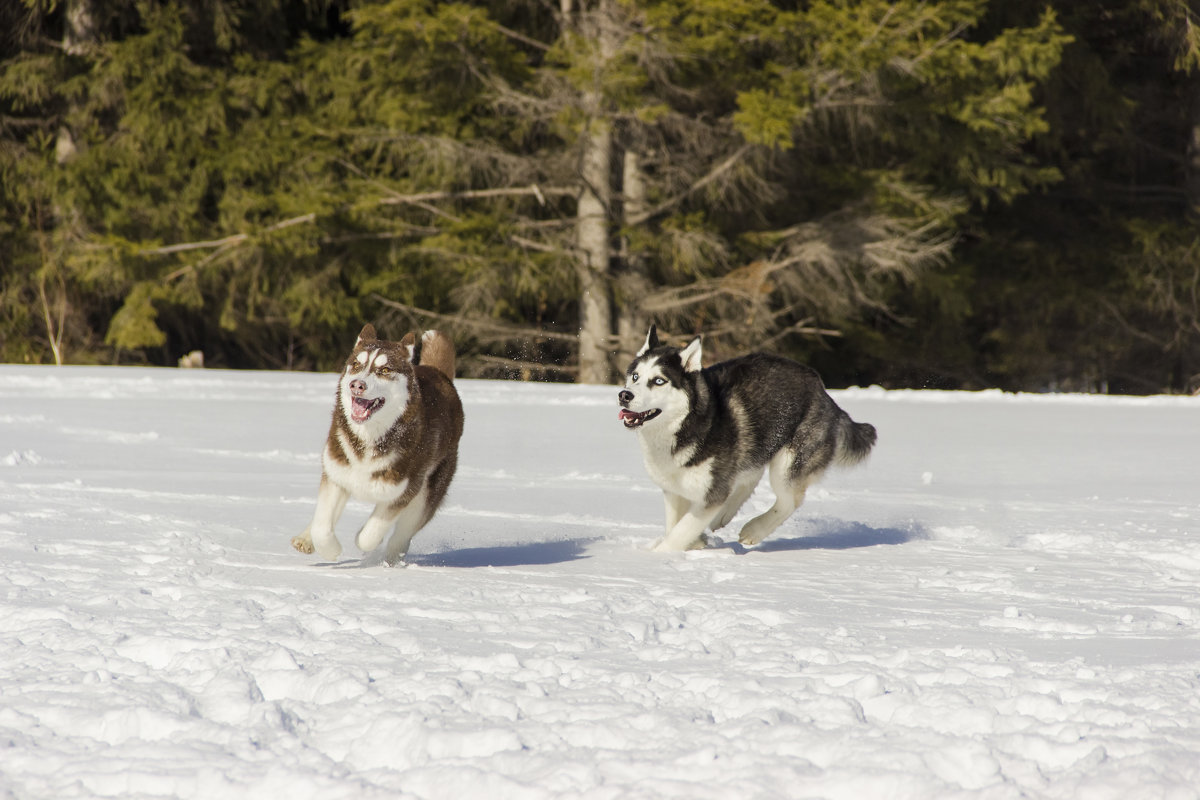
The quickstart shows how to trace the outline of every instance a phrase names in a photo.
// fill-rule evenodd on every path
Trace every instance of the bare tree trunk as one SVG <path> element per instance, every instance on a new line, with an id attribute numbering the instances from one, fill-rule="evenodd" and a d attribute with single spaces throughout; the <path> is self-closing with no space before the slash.
<path id="1" fill-rule="evenodd" d="M 613 139 L 612 123 L 604 109 L 599 85 L 583 94 L 582 102 L 589 119 L 581 137 L 581 190 L 577 206 L 576 243 L 578 252 L 577 273 L 580 293 L 579 382 L 603 384 L 611 381 L 610 346 L 613 330 L 610 264 L 612 257 L 610 216 L 612 195 Z M 600 69 L 615 53 L 611 0 L 600 0 L 587 23 L 580 24 L 569 15 L 590 13 L 583 10 L 576 11 L 572 0 L 561 0 L 565 24 L 595 37 L 597 83 L 601 80 Z"/>
<path id="2" fill-rule="evenodd" d="M 1192 75 L 1190 79 L 1192 94 L 1189 113 L 1190 132 L 1186 152 L 1186 194 L 1189 214 L 1192 222 L 1200 222 L 1200 76 Z"/>
<path id="3" fill-rule="evenodd" d="M 38 200 L 35 212 L 35 234 L 39 247 L 43 267 L 38 274 L 38 298 L 43 322 L 46 328 L 47 342 L 51 350 L 56 367 L 64 364 L 64 346 L 65 330 L 68 313 L 68 302 L 66 289 L 58 267 L 58 261 L 50 246 L 50 234 L 47 229 L 50 223 L 46 220 L 42 203 Z M 54 284 L 48 292 L 47 286 L 48 280 Z"/>
<path id="4" fill-rule="evenodd" d="M 625 270 L 620 279 L 616 301 L 616 311 L 618 342 L 618 367 L 622 368 L 631 361 L 644 339 L 648 326 L 646 315 L 642 312 L 641 303 L 651 288 L 650 281 L 646 278 L 639 258 L 625 250 L 622 260 Z M 639 155 L 635 150 L 627 148 L 623 153 L 622 166 L 622 215 L 626 223 L 642 214 L 646 208 L 646 186 Z"/>
<path id="5" fill-rule="evenodd" d="M 62 273 L 61 256 L 52 250 L 50 228 L 68 217 L 67 210 L 56 204 L 51 215 L 45 214 L 39 202 L 36 226 L 42 265 L 38 278 L 38 300 L 49 346 L 56 365 L 64 364 L 67 320 L 70 313 L 70 304 L 67 287 Z M 65 0 L 65 22 L 62 43 L 63 50 L 70 55 L 86 55 L 99 41 L 99 29 L 96 22 L 95 0 Z M 56 162 L 62 164 L 74 159 L 78 147 L 65 120 L 57 129 L 55 144 Z"/>
<path id="6" fill-rule="evenodd" d="M 63 50 L 68 54 L 78 56 L 85 55 L 99 40 L 99 32 L 96 21 L 95 0 L 65 0 L 64 29 L 62 43 Z M 60 164 L 68 162 L 75 156 L 77 148 L 72 132 L 66 124 L 61 124 L 56 132 L 56 161 Z"/>
<path id="7" fill-rule="evenodd" d="M 580 299 L 579 382 L 607 384 L 611 376 L 609 361 L 609 340 L 611 335 L 612 317 L 609 270 L 611 256 L 609 222 L 608 218 L 611 195 L 609 184 L 612 154 L 612 131 L 606 120 L 595 119 L 585 137 L 582 171 L 583 188 L 577 206 L 577 246 L 579 251 L 578 274 Z"/>
<path id="8" fill-rule="evenodd" d="M 95 0 L 67 0 L 65 4 L 65 27 L 63 39 L 63 48 L 69 55 L 83 55 L 98 40 L 99 32 L 96 20 L 95 7 Z"/>

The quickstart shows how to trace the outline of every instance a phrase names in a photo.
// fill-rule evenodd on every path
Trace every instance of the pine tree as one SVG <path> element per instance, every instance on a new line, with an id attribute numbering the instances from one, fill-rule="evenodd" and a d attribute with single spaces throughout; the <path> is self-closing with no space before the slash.
<path id="1" fill-rule="evenodd" d="M 89 360 L 105 353 L 104 345 L 133 354 L 164 345 L 170 335 L 211 339 L 211 331 L 200 331 L 176 312 L 201 309 L 227 287 L 222 285 L 205 294 L 197 281 L 180 281 L 173 266 L 153 257 L 161 240 L 186 241 L 212 234 L 223 221 L 214 215 L 228 142 L 239 138 L 239 101 L 231 78 L 239 47 L 261 58 L 283 51 L 276 42 L 249 36 L 258 30 L 280 30 L 283 21 L 309 19 L 323 4 L 226 0 L 191 4 L 119 3 L 101 0 L 31 3 L 23 27 L 30 32 L 5 54 L 0 80 L 0 100 L 5 109 L 0 166 L 5 221 L 16 233 L 6 254 L 14 266 L 4 277 L 4 358 L 40 360 L 39 339 L 57 360 Z M 60 38 L 62 47 L 47 46 L 47 36 Z"/>
<path id="2" fill-rule="evenodd" d="M 977 44 L 962 36 L 983 14 L 985 3 L 818 3 L 794 12 L 765 2 L 623 3 L 599 1 L 562 4 L 536 37 L 512 37 L 530 72 L 500 76 L 481 63 L 478 72 L 509 128 L 527 137 L 495 141 L 521 164 L 545 186 L 566 187 L 578 200 L 549 208 L 527 239 L 576 276 L 581 331 L 580 368 L 584 380 L 603 381 L 613 372 L 613 349 L 626 356 L 639 342 L 650 315 L 680 330 L 706 330 L 730 350 L 767 335 L 822 333 L 867 308 L 883 308 L 890 287 L 947 258 L 964 206 L 1008 199 L 1056 179 L 1021 147 L 1045 127 L 1031 89 L 1053 69 L 1065 40 L 1051 16 Z"/>
<path id="3" fill-rule="evenodd" d="M 397 0 L 364 1 L 343 14 L 319 2 L 198 1 L 103 7 L 96 43 L 79 55 L 18 49 L 5 63 L 0 98 L 41 133 L 4 132 L 22 153 L 0 164 L 25 189 L 5 190 L 6 216 L 24 236 L 9 246 L 26 267 L 4 290 L 29 298 L 42 275 L 59 281 L 77 332 L 65 339 L 80 352 L 104 353 L 92 330 L 116 353 L 167 362 L 198 345 L 217 353 L 216 364 L 329 367 L 360 320 L 394 309 L 396 320 L 450 324 L 479 358 L 472 369 L 487 373 L 491 354 L 530 362 L 564 358 L 572 347 L 580 380 L 605 381 L 620 367 L 652 318 L 680 332 L 708 332 L 715 353 L 754 344 L 789 348 L 846 331 L 865 312 L 885 319 L 898 293 L 947 259 L 971 211 L 1001 205 L 1057 178 L 1027 145 L 1046 127 L 1036 96 L 1066 42 L 1053 16 L 979 36 L 984 0 L 829 0 L 796 7 L 757 0 L 650 2 L 564 0 L 557 5 Z M 7 310 L 6 329 L 28 334 L 34 318 Z"/>
<path id="4" fill-rule="evenodd" d="M 897 305 L 903 313 L 923 321 L 918 327 L 881 324 L 854 343 L 858 352 L 875 352 L 867 368 L 885 382 L 955 386 L 1143 392 L 1194 389 L 1200 369 L 1200 341 L 1195 334 L 1196 239 L 1191 207 L 1188 164 L 1195 112 L 1194 20 L 1187 3 L 1170 0 L 1107 1 L 1102 3 L 1054 3 L 1061 26 L 1073 37 L 1058 67 L 1038 89 L 1048 127 L 1027 150 L 1063 176 L 1059 183 L 977 212 L 942 281 L 925 281 Z M 1044 2 L 1012 2 L 994 5 L 982 24 L 985 35 L 1030 23 L 1044 13 Z"/>

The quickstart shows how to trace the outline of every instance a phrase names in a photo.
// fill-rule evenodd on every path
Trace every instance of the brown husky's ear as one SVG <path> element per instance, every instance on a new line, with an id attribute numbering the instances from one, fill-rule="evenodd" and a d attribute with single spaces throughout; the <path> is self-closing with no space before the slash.
<path id="1" fill-rule="evenodd" d="M 639 357 L 655 347 L 659 346 L 659 342 L 656 331 L 656 327 L 653 323 L 649 329 L 647 337 L 642 347 L 635 355 Z"/>
<path id="2" fill-rule="evenodd" d="M 361 330 L 356 341 L 355 346 L 357 346 L 365 341 L 373 341 L 377 339 L 377 334 L 372 324 L 368 323 Z"/>
<path id="3" fill-rule="evenodd" d="M 404 346 L 410 361 L 415 363 L 415 358 L 416 338 L 414 333 L 410 331 L 402 338 L 400 343 L 403 348 Z"/>

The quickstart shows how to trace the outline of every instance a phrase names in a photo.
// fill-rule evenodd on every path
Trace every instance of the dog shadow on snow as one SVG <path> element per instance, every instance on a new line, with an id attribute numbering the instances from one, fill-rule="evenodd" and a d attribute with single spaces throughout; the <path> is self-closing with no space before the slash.
<path id="1" fill-rule="evenodd" d="M 718 549 L 726 548 L 738 553 L 761 552 L 765 553 L 812 550 L 844 550 L 885 545 L 901 545 L 914 541 L 928 539 L 929 535 L 922 526 L 915 524 L 908 528 L 889 527 L 877 528 L 858 522 L 833 519 L 810 519 L 804 526 L 815 531 L 795 538 L 770 538 L 750 551 L 735 540 L 718 545 Z"/>
<path id="2" fill-rule="evenodd" d="M 900 545 L 930 537 L 919 523 L 906 528 L 890 527 L 877 528 L 859 522 L 831 519 L 807 520 L 804 526 L 814 532 L 792 538 L 771 538 L 751 550 L 736 541 L 725 541 L 711 545 L 709 550 L 729 550 L 737 554 L 782 552 L 812 550 L 844 550 L 885 545 Z M 588 557 L 587 548 L 604 537 L 580 538 L 454 549 L 409 554 L 407 563 L 418 566 L 460 568 L 544 566 L 570 562 Z M 356 569 L 377 566 L 382 562 L 381 556 L 375 554 L 359 559 L 348 559 L 332 565 L 334 569 Z"/>
<path id="3" fill-rule="evenodd" d="M 559 540 L 455 549 L 432 552 L 409 553 L 404 563 L 412 566 L 462 568 L 542 566 L 563 563 L 584 558 L 586 548 L 596 537 L 571 540 Z M 382 553 L 369 553 L 360 558 L 352 558 L 333 563 L 326 562 L 318 565 L 338 569 L 366 569 L 383 565 Z"/>
<path id="4" fill-rule="evenodd" d="M 597 538 L 592 538 L 557 540 L 445 550 L 438 552 L 413 554 L 409 555 L 409 563 L 416 565 L 457 568 L 542 566 L 564 563 L 584 558 L 587 546 Z"/>

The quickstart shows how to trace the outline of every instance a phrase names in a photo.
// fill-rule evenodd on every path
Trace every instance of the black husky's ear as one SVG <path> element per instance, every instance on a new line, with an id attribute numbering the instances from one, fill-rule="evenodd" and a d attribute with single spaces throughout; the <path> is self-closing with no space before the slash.
<path id="1" fill-rule="evenodd" d="M 377 334 L 372 324 L 369 323 L 364 326 L 359 334 L 355 344 L 356 347 L 364 341 L 373 341 L 377 339 Z"/>
<path id="2" fill-rule="evenodd" d="M 697 336 L 679 354 L 685 372 L 696 372 L 701 370 L 702 366 L 702 360 L 701 337 Z"/>
<path id="3" fill-rule="evenodd" d="M 659 346 L 659 342 L 656 330 L 656 326 L 652 324 L 649 329 L 647 337 L 642 347 L 635 355 L 639 357 L 655 347 Z"/>

